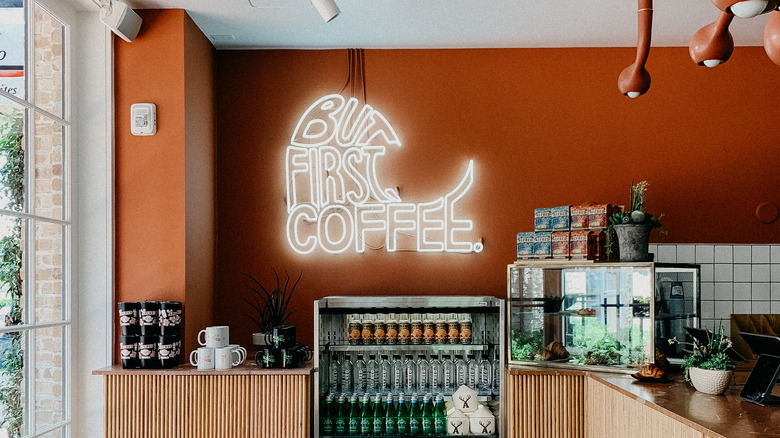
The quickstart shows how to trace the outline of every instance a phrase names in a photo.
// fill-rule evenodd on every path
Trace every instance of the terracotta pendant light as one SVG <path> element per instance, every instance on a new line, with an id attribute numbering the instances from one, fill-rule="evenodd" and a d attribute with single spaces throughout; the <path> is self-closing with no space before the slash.
<path id="1" fill-rule="evenodd" d="M 780 0 L 712 0 L 712 3 L 724 12 L 728 12 L 741 18 L 751 18 L 770 11 L 780 6 Z"/>
<path id="2" fill-rule="evenodd" d="M 690 44 L 689 51 L 691 58 L 697 64 L 702 66 L 713 67 L 725 62 L 730 58 L 734 48 L 734 40 L 729 30 L 729 26 L 735 16 L 727 12 L 721 12 L 719 18 L 714 22 L 703 27 L 695 33 Z"/>
<path id="3" fill-rule="evenodd" d="M 776 64 L 780 66 L 780 12 L 776 11 L 770 15 L 764 30 L 764 47 L 768 57 Z"/>
<path id="4" fill-rule="evenodd" d="M 618 87 L 621 93 L 631 98 L 635 98 L 647 92 L 650 86 L 651 80 L 649 72 L 646 70 L 645 65 L 649 54 L 651 39 L 653 8 L 652 0 L 638 0 L 638 25 L 637 54 L 635 62 L 623 70 L 620 75 L 618 81 Z"/>

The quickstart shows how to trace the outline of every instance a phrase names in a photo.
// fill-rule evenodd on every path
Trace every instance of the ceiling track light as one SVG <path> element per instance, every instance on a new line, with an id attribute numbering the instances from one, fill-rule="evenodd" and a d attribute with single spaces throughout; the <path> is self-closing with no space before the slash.
<path id="1" fill-rule="evenodd" d="M 721 11 L 730 13 L 741 18 L 751 18 L 770 11 L 777 8 L 780 4 L 780 0 L 712 0 L 713 4 L 718 7 Z"/>
<path id="2" fill-rule="evenodd" d="M 340 10 L 336 4 L 334 0 L 311 0 L 312 4 L 317 10 L 323 20 L 327 23 L 334 19 L 340 14 Z"/>
<path id="3" fill-rule="evenodd" d="M 722 11 L 718 19 L 714 22 L 703 27 L 693 35 L 689 48 L 689 53 L 693 61 L 700 66 L 715 67 L 727 61 L 730 57 L 734 48 L 734 40 L 729 30 L 729 26 L 734 18 L 734 14 Z"/>
<path id="4" fill-rule="evenodd" d="M 649 72 L 646 70 L 645 65 L 649 55 L 651 40 L 653 9 L 653 5 L 652 0 L 638 0 L 638 24 L 637 53 L 635 62 L 623 70 L 618 79 L 618 87 L 621 93 L 631 98 L 635 98 L 646 93 L 650 86 L 651 80 Z"/>

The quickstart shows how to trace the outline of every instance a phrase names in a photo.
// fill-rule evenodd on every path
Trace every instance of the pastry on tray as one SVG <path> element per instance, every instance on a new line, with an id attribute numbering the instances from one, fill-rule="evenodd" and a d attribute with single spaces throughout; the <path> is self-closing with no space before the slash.
<path id="1" fill-rule="evenodd" d="M 662 370 L 654 364 L 651 363 L 645 366 L 639 371 L 631 375 L 635 378 L 641 381 L 661 381 L 667 379 L 667 374 Z"/>
<path id="2" fill-rule="evenodd" d="M 594 309 L 581 309 L 577 311 L 578 316 L 579 315 L 586 316 L 592 316 L 596 314 L 596 310 Z"/>

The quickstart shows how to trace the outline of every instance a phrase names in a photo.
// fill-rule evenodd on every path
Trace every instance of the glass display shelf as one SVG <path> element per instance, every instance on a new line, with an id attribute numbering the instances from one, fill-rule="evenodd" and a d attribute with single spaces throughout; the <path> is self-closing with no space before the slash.
<path id="1" fill-rule="evenodd" d="M 329 343 L 321 346 L 326 350 L 331 351 L 356 352 L 370 352 L 374 351 L 381 352 L 398 352 L 400 353 L 414 351 L 434 352 L 467 351 L 488 351 L 496 346 L 489 344 L 356 344 L 356 345 L 344 343 Z"/>

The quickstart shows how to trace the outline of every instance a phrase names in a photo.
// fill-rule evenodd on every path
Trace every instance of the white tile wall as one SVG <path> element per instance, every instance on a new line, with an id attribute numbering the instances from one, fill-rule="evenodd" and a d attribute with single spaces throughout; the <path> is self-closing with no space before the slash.
<path id="1" fill-rule="evenodd" d="M 735 313 L 771 313 L 780 314 L 780 245 L 763 245 L 659 244 L 650 246 L 650 251 L 656 254 L 656 261 L 667 263 L 692 263 L 699 264 L 701 268 L 701 309 L 702 325 L 714 330 L 721 322 L 728 333 L 730 326 L 730 314 Z"/>

